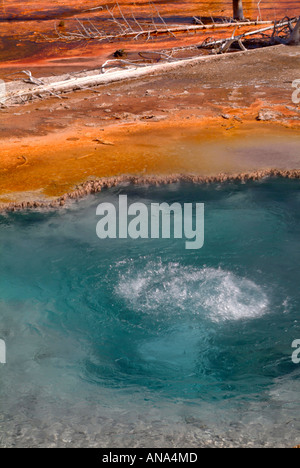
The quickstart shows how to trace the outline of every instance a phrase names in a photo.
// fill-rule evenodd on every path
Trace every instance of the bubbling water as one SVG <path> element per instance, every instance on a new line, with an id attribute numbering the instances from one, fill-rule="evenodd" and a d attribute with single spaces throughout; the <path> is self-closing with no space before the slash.
<path id="1" fill-rule="evenodd" d="M 202 185 L 182 184 L 160 187 L 122 187 L 110 189 L 59 212 L 14 213 L 0 217 L 0 338 L 6 341 L 7 363 L 0 368 L 0 446 L 123 447 L 133 446 L 172 447 L 290 446 L 296 444 L 300 428 L 299 367 L 292 363 L 292 341 L 300 338 L 299 315 L 299 236 L 300 232 L 299 181 L 271 180 L 244 184 Z M 100 241 L 96 235 L 96 208 L 100 202 L 116 203 L 120 193 L 127 193 L 130 202 L 205 202 L 205 246 L 199 251 L 185 250 L 180 239 L 109 239 Z"/>
<path id="2" fill-rule="evenodd" d="M 119 296 L 125 300 L 129 307 L 133 308 L 138 313 L 144 313 L 159 316 L 163 320 L 184 314 L 207 318 L 215 322 L 221 322 L 227 320 L 234 320 L 249 319 L 259 317 L 266 313 L 268 309 L 268 298 L 261 288 L 252 281 L 245 278 L 241 278 L 228 271 L 220 269 L 206 268 L 199 269 L 183 266 L 178 263 L 172 263 L 166 264 L 149 262 L 143 271 L 137 272 L 133 264 L 127 272 L 122 274 L 115 290 Z"/>

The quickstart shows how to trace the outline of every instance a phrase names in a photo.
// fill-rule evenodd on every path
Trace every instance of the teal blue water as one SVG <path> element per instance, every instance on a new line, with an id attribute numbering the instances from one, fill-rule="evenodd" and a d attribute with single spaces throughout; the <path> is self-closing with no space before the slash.
<path id="1" fill-rule="evenodd" d="M 48 213 L 34 212 L 13 213 L 0 217 L 0 337 L 6 341 L 8 364 L 0 366 L 0 446 L 76 446 L 126 447 L 242 446 L 290 446 L 300 442 L 300 366 L 292 362 L 292 342 L 300 337 L 299 309 L 300 305 L 299 279 L 300 181 L 284 180 L 267 180 L 259 182 L 203 186 L 188 184 L 179 184 L 157 187 L 118 187 L 81 201 L 61 211 Z M 205 203 L 205 244 L 201 250 L 186 250 L 182 239 L 99 239 L 96 235 L 96 207 L 101 202 L 118 203 L 118 194 L 127 194 L 129 202 Z"/>

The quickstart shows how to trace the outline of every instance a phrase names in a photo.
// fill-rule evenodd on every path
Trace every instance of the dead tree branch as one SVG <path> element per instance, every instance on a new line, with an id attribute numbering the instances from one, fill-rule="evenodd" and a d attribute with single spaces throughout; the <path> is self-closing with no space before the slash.
<path id="1" fill-rule="evenodd" d="M 194 17 L 195 25 L 175 25 L 169 26 L 161 15 L 155 4 L 151 1 L 149 1 L 152 11 L 148 24 L 143 24 L 132 14 L 132 18 L 125 16 L 118 2 L 111 8 L 105 6 L 110 18 L 106 21 L 112 22 L 116 27 L 116 32 L 106 33 L 98 29 L 90 19 L 85 20 L 85 22 L 75 18 L 77 23 L 77 32 L 71 32 L 63 34 L 55 25 L 55 32 L 59 39 L 70 41 L 78 41 L 83 39 L 90 40 L 92 39 L 100 41 L 114 41 L 122 38 L 138 40 L 144 38 L 147 42 L 151 38 L 166 34 L 176 38 L 176 33 L 183 33 L 196 32 L 227 27 L 261 25 L 265 24 L 274 25 L 274 21 L 249 21 L 245 20 L 238 22 L 224 19 L 221 23 L 216 23 L 212 17 L 212 24 L 204 24 L 201 20 Z M 116 16 L 117 9 L 119 17 Z"/>
<path id="2" fill-rule="evenodd" d="M 58 77 L 57 81 L 46 82 L 42 85 L 36 85 L 29 89 L 22 88 L 18 90 L 14 88 L 7 92 L 5 106 L 18 105 L 33 100 L 34 98 L 52 96 L 58 97 L 59 94 L 65 93 L 91 88 L 110 83 L 120 82 L 124 80 L 141 78 L 141 77 L 164 72 L 175 69 L 181 66 L 186 66 L 186 64 L 215 59 L 215 57 L 205 57 L 201 56 L 192 58 L 153 64 L 142 64 L 130 62 L 125 64 L 131 67 L 120 69 L 119 65 L 117 64 L 118 60 L 114 61 L 118 68 L 111 69 L 109 74 L 105 69 L 109 62 L 104 63 L 101 69 L 96 71 L 96 73 L 91 75 L 68 78 Z"/>
<path id="3" fill-rule="evenodd" d="M 223 53 L 228 52 L 231 46 L 236 42 L 237 42 L 243 51 L 245 47 L 242 43 L 242 40 L 248 37 L 259 35 L 264 35 L 265 32 L 273 30 L 272 37 L 268 36 L 270 45 L 277 43 L 290 44 L 289 40 L 297 40 L 297 25 L 291 30 L 294 32 L 288 34 L 288 39 L 284 39 L 278 36 L 283 32 L 287 37 L 286 28 L 291 28 L 293 23 L 297 22 L 297 18 L 291 19 L 285 19 L 271 26 L 256 30 L 244 33 L 240 35 L 234 37 L 234 33 L 230 38 L 209 41 L 205 40 L 198 48 L 209 48 L 213 49 L 213 53 Z M 298 27 L 298 35 L 299 33 L 300 24 Z M 300 20 L 299 19 L 297 24 L 299 24 Z"/>
<path id="4" fill-rule="evenodd" d="M 286 42 L 287 45 L 299 45 L 300 43 L 300 18 L 299 18 L 296 25 L 290 35 Z"/>

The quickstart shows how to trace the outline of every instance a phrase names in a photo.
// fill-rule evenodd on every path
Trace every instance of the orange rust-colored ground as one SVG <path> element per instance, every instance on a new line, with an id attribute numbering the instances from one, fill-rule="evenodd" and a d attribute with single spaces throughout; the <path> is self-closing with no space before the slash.
<path id="1" fill-rule="evenodd" d="M 300 169 L 298 149 L 300 145 L 299 130 L 296 134 L 294 129 L 282 128 L 278 124 L 264 123 L 243 124 L 243 130 L 226 132 L 219 121 L 194 122 L 178 122 L 168 126 L 160 123 L 107 129 L 99 135 L 99 131 L 94 129 L 85 133 L 63 132 L 45 137 L 39 137 L 23 140 L 21 144 L 2 144 L 0 180 L 0 203 L 31 201 L 44 201 L 52 197 L 56 198 L 73 190 L 77 186 L 89 179 L 123 175 L 161 175 L 180 174 L 215 175 L 221 173 L 231 174 L 271 168 L 288 169 Z"/>
<path id="2" fill-rule="evenodd" d="M 117 176 L 125 174 L 138 175 L 147 175 L 192 174 L 211 175 L 222 173 L 248 172 L 259 169 L 265 169 L 274 166 L 274 151 L 280 147 L 285 153 L 285 157 L 277 158 L 275 166 L 283 169 L 287 167 L 300 168 L 299 160 L 294 152 L 299 146 L 300 138 L 291 128 L 283 128 L 277 124 L 245 123 L 239 131 L 228 132 L 219 119 L 187 122 L 180 120 L 172 123 L 132 124 L 108 127 L 103 131 L 94 128 L 78 132 L 64 130 L 55 134 L 55 145 L 53 135 L 24 139 L 21 146 L 17 143 L 9 143 L 2 145 L 2 156 L 0 186 L 0 202 L 6 202 L 30 200 L 43 200 L 48 197 L 58 197 L 72 190 L 74 186 L 90 178 Z M 253 154 L 259 147 L 261 152 L 253 158 Z M 254 131 L 256 136 L 255 144 L 253 140 Z"/>
<path id="3" fill-rule="evenodd" d="M 300 107 L 292 102 L 292 82 L 299 78 L 299 47 L 284 47 L 256 50 L 248 54 L 232 54 L 213 61 L 186 67 L 164 74 L 69 94 L 62 101 L 53 97 L 0 111 L 0 132 L 1 146 L 0 169 L 0 203 L 30 200 L 44 200 L 50 197 L 59 197 L 90 178 L 132 174 L 136 175 L 184 173 L 209 174 L 251 171 L 262 168 L 298 169 L 300 165 L 299 149 Z M 0 23 L 0 59 L 2 63 L 0 77 L 24 67 L 24 61 L 36 76 L 45 76 L 52 71 L 56 73 L 84 68 L 86 64 L 97 66 L 120 44 L 71 44 L 43 43 L 39 33 L 53 30 L 54 17 L 71 18 L 74 14 L 82 16 L 82 8 L 97 6 L 99 2 L 81 2 L 79 11 L 57 11 L 65 5 L 61 0 L 48 7 L 49 11 L 38 8 L 39 3 L 26 2 L 26 9 L 21 10 L 17 2 L 7 1 L 2 4 L 2 13 L 22 17 L 24 21 Z M 229 14 L 231 1 L 219 2 L 159 2 L 159 9 L 164 15 L 191 16 L 200 8 L 203 16 L 213 7 L 212 14 Z M 292 17 L 295 2 L 272 2 L 280 18 L 289 9 Z M 35 10 L 51 18 L 38 22 L 30 19 Z M 249 16 L 255 15 L 256 2 L 244 2 Z M 126 48 L 143 47 L 150 49 L 149 43 L 134 43 L 126 42 Z M 151 42 L 151 49 L 163 47 L 165 41 Z M 142 13 L 147 2 L 141 0 L 139 7 Z M 120 2 L 126 12 L 131 5 Z M 194 38 L 183 39 L 183 43 L 198 40 Z M 264 2 L 270 14 L 270 2 Z M 76 3 L 68 2 L 68 8 Z"/>
<path id="4" fill-rule="evenodd" d="M 58 40 L 55 27 L 60 21 L 64 21 L 63 26 L 59 29 L 62 34 L 72 31 L 77 31 L 77 25 L 75 17 L 85 20 L 90 19 L 100 29 L 111 31 L 113 27 L 107 10 L 92 10 L 98 6 L 107 4 L 107 2 L 96 0 L 85 0 L 80 3 L 76 0 L 57 0 L 53 2 L 46 0 L 20 2 L 15 0 L 0 0 L 0 78 L 4 79 L 11 74 L 25 67 L 36 68 L 35 73 L 41 77 L 39 67 L 46 67 L 55 73 L 87 67 L 96 67 L 108 58 L 118 47 L 133 52 L 147 50 L 155 50 L 201 43 L 207 36 L 222 37 L 227 34 L 226 30 L 204 32 L 197 34 L 178 34 L 177 39 L 167 35 L 162 38 L 149 41 L 141 40 L 135 41 L 131 39 L 110 43 L 86 40 L 73 42 Z M 194 15 L 207 17 L 212 16 L 232 16 L 232 0 L 211 1 L 153 1 L 156 7 L 169 24 L 191 24 Z M 261 19 L 280 19 L 287 15 L 291 17 L 299 14 L 297 0 L 277 1 L 273 2 L 266 0 L 261 5 Z M 150 5 L 148 0 L 141 0 L 137 2 L 129 2 L 125 0 L 120 0 L 119 4 L 125 16 L 129 18 L 133 14 L 141 21 L 151 21 L 152 14 L 156 19 L 156 23 L 160 22 L 156 12 Z M 257 6 L 257 1 L 244 0 L 244 10 L 247 17 L 255 20 L 260 18 Z M 121 19 L 121 14 L 116 7 L 115 12 L 116 18 Z M 111 9 L 115 2 L 111 2 L 108 4 Z"/>
<path id="5" fill-rule="evenodd" d="M 151 77 L 140 80 L 114 84 L 88 91 L 80 91 L 66 96 L 62 101 L 52 98 L 2 110 L 0 114 L 1 159 L 0 170 L 0 202 L 31 200 L 43 200 L 47 197 L 58 197 L 90 178 L 132 174 L 136 175 L 184 173 L 207 174 L 241 172 L 270 167 L 296 169 L 300 167 L 299 148 L 300 108 L 292 102 L 292 81 L 298 77 L 298 64 L 296 58 L 300 53 L 299 47 L 290 48 L 278 46 L 280 48 L 264 49 L 248 54 L 239 54 L 200 64 L 179 69 L 171 73 Z M 256 120 L 267 113 L 268 122 Z"/>

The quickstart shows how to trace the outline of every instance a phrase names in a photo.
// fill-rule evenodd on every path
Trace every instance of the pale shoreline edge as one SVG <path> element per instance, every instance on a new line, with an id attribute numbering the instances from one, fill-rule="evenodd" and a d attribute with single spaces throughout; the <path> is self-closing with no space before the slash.
<path id="1" fill-rule="evenodd" d="M 137 175 L 124 175 L 90 179 L 79 185 L 75 186 L 74 190 L 54 199 L 39 201 L 31 201 L 0 203 L 0 213 L 30 210 L 49 210 L 63 207 L 69 202 L 82 199 L 92 194 L 98 193 L 105 189 L 118 186 L 127 185 L 147 185 L 154 186 L 171 184 L 183 182 L 187 183 L 200 184 L 228 183 L 239 182 L 243 183 L 271 178 L 300 179 L 300 169 L 292 169 L 288 170 L 276 169 L 266 169 L 251 172 L 247 172 L 232 174 L 221 173 L 216 175 L 206 176 L 191 174 L 150 175 L 145 176 Z"/>

